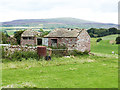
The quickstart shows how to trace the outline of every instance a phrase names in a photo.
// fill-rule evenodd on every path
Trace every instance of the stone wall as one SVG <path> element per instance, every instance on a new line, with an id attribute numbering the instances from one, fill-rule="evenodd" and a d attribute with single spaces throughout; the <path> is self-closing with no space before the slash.
<path id="1" fill-rule="evenodd" d="M 33 46 L 35 47 L 28 46 L 30 47 L 26 46 L 22 46 L 16 45 L 13 45 L 9 46 L 4 46 L 4 51 L 9 53 L 13 53 L 17 50 L 18 51 L 37 51 L 37 47 Z"/>
<path id="2" fill-rule="evenodd" d="M 77 36 L 79 37 L 73 38 L 74 37 L 68 38 L 48 38 L 48 46 L 51 46 L 51 39 L 57 39 L 57 46 L 59 44 L 63 44 L 67 46 L 69 50 L 74 50 L 75 49 L 83 52 L 86 51 L 90 51 L 90 37 L 88 33 L 84 30 Z"/>
<path id="3" fill-rule="evenodd" d="M 48 38 L 48 46 L 51 46 L 51 39 L 57 39 L 57 46 L 58 44 L 63 45 L 64 44 L 65 45 L 69 48 L 67 49 L 74 49 L 78 46 L 76 44 L 77 38 Z"/>
<path id="4" fill-rule="evenodd" d="M 37 45 L 37 38 L 35 36 L 33 40 L 31 38 L 30 40 L 28 39 L 24 40 L 26 39 L 21 38 L 21 45 Z"/>
<path id="5" fill-rule="evenodd" d="M 59 44 L 63 44 L 67 46 L 69 50 L 70 49 L 75 49 L 76 48 L 76 44 L 77 38 L 60 38 L 58 41 Z"/>
<path id="6" fill-rule="evenodd" d="M 86 51 L 90 51 L 90 37 L 88 33 L 84 30 L 79 34 L 79 36 L 77 38 L 77 43 L 76 41 L 77 45 L 77 48 L 76 49 L 83 52 Z"/>

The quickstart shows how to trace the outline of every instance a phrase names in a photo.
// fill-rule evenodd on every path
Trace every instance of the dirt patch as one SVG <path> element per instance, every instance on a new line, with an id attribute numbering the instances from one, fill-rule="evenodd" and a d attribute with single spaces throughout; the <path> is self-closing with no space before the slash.
<path id="1" fill-rule="evenodd" d="M 117 42 L 114 40 L 110 40 L 109 43 L 111 44 L 115 44 Z"/>

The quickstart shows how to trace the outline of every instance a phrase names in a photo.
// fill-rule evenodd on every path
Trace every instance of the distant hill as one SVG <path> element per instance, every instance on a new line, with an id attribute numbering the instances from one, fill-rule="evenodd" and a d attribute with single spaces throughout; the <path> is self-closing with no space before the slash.
<path id="1" fill-rule="evenodd" d="M 15 20 L 7 22 L 2 22 L 2 26 L 5 27 L 12 27 L 21 26 L 25 26 L 29 27 L 28 26 L 32 27 L 33 26 L 38 26 L 36 27 L 43 26 L 41 27 L 49 29 L 60 28 L 87 28 L 85 29 L 92 28 L 104 28 L 117 27 L 117 25 L 115 24 L 106 23 L 102 23 L 91 21 L 84 20 L 80 19 L 72 18 L 52 18 L 50 19 L 25 19 Z"/>

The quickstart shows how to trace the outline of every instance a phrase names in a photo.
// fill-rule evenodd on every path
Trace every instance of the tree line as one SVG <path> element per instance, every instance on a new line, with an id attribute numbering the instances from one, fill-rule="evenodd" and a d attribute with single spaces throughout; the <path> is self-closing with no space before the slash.
<path id="1" fill-rule="evenodd" d="M 90 37 L 95 37 L 93 38 L 100 37 L 101 37 L 113 34 L 120 34 L 120 30 L 118 30 L 118 29 L 113 27 L 113 28 L 106 29 L 102 28 L 98 29 L 96 28 L 91 28 L 86 31 L 89 33 Z"/>

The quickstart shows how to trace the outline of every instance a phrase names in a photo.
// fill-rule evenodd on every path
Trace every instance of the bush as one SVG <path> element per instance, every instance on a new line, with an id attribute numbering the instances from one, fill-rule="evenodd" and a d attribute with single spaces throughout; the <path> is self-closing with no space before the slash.
<path id="1" fill-rule="evenodd" d="M 75 55 L 73 56 L 84 55 L 88 55 L 89 52 L 87 51 L 82 52 L 77 50 L 71 50 L 73 51 L 69 51 L 69 55 Z"/>
<path id="2" fill-rule="evenodd" d="M 5 54 L 4 47 L 2 45 L 2 58 L 5 58 L 6 52 Z"/>
<path id="3" fill-rule="evenodd" d="M 88 55 L 89 53 L 89 51 L 84 51 L 83 54 Z"/>
<path id="4" fill-rule="evenodd" d="M 89 33 L 90 37 L 94 37 L 94 34 L 93 33 Z"/>
<path id="5" fill-rule="evenodd" d="M 99 38 L 95 41 L 98 42 L 99 42 L 103 39 Z"/>
<path id="6" fill-rule="evenodd" d="M 53 50 L 52 52 L 52 56 L 56 57 L 60 57 L 68 55 L 68 51 L 66 50 Z"/>
<path id="7" fill-rule="evenodd" d="M 73 55 L 76 56 L 84 55 L 88 55 L 89 52 L 87 51 L 82 52 L 77 50 L 55 50 L 57 51 L 53 50 L 52 52 L 52 56 L 55 57 L 60 57 Z"/>
<path id="8" fill-rule="evenodd" d="M 8 53 L 4 51 L 4 48 L 2 51 L 2 58 L 4 59 L 8 59 L 12 61 L 21 61 L 23 58 L 27 60 L 27 59 L 31 58 L 39 60 L 39 56 L 38 56 L 37 52 L 31 51 L 20 51 L 22 50 L 18 51 L 17 50 L 13 53 L 9 53 L 8 55 Z"/>
<path id="9" fill-rule="evenodd" d="M 117 37 L 116 40 L 116 44 L 120 44 L 120 37 Z"/>
<path id="10" fill-rule="evenodd" d="M 17 31 L 14 33 L 14 37 L 16 38 L 18 44 L 20 44 L 21 38 L 21 34 L 26 30 L 19 30 L 21 31 Z"/>

